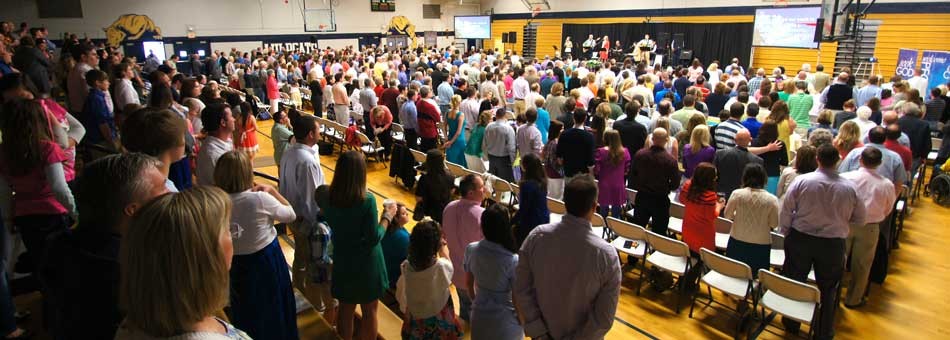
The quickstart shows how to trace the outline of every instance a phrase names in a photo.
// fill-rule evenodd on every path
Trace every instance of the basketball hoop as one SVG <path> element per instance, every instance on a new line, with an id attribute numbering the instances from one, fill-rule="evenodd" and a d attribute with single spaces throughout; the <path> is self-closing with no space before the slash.
<path id="1" fill-rule="evenodd" d="M 537 17 L 540 13 L 541 12 L 541 8 L 539 5 L 532 10 L 531 17 L 533 18 Z"/>
<path id="2" fill-rule="evenodd" d="M 789 6 L 788 5 L 788 0 L 776 0 L 773 6 L 781 8 Z"/>

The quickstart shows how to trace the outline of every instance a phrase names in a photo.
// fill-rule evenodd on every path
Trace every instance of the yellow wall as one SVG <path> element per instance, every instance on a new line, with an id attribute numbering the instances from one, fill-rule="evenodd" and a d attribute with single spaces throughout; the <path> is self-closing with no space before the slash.
<path id="1" fill-rule="evenodd" d="M 883 75 L 887 79 L 894 74 L 896 66 L 899 48 L 919 49 L 918 62 L 923 50 L 950 51 L 950 13 L 936 13 L 934 14 L 870 14 L 867 19 L 876 19 L 883 20 L 878 32 L 875 51 L 874 55 L 879 58 L 878 73 Z"/>
<path id="2" fill-rule="evenodd" d="M 826 72 L 830 72 L 833 68 L 837 46 L 836 42 L 819 44 L 819 49 L 784 48 L 772 47 L 754 47 L 752 56 L 754 68 L 761 68 L 765 69 L 767 74 L 771 74 L 772 69 L 778 66 L 785 66 L 787 74 L 794 74 L 799 70 L 802 64 L 807 63 L 812 65 L 812 72 L 818 63 L 825 65 Z M 819 59 L 819 51 L 820 53 L 820 62 Z"/>
<path id="3" fill-rule="evenodd" d="M 867 19 L 882 20 L 876 43 L 875 56 L 881 60 L 875 71 L 887 77 L 894 73 L 899 48 L 950 51 L 950 14 L 945 13 L 937 14 L 870 14 Z M 769 73 L 773 67 L 781 65 L 792 73 L 804 63 L 812 64 L 813 69 L 817 61 L 825 65 L 828 72 L 833 67 L 837 43 L 831 43 L 821 43 L 819 49 L 799 49 L 768 47 L 758 47 L 754 49 L 752 63 L 754 68 L 764 67 Z M 594 24 L 639 23 L 644 21 L 645 17 L 622 17 L 616 18 L 539 19 L 532 21 L 539 24 L 536 51 L 538 57 L 555 54 L 552 46 L 561 46 L 562 24 Z M 506 47 L 501 42 L 501 32 L 518 31 L 518 43 L 507 47 L 520 53 L 522 48 L 523 26 L 529 21 L 524 19 L 496 20 L 492 22 L 492 41 L 487 43 L 485 47 L 495 47 L 502 51 Z M 755 17 L 751 15 L 734 15 L 736 16 L 666 17 L 652 17 L 654 22 L 720 23 L 752 23 Z M 585 37 L 572 37 L 575 42 L 575 48 L 579 48 Z"/>

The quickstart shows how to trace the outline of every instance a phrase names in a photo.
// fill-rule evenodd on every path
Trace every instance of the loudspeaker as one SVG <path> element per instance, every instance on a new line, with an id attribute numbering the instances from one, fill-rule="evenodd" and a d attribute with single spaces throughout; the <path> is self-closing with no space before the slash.
<path id="1" fill-rule="evenodd" d="M 818 18 L 816 23 L 816 27 L 813 41 L 817 43 L 822 41 L 823 36 L 823 32 L 825 19 L 823 18 Z"/>
<path id="2" fill-rule="evenodd" d="M 510 37 L 508 32 L 503 32 L 502 35 L 502 42 L 505 43 L 509 43 Z"/>
<path id="3" fill-rule="evenodd" d="M 685 49 L 681 51 L 679 59 L 682 60 L 691 60 L 693 55 L 693 50 L 687 50 Z"/>
<path id="4" fill-rule="evenodd" d="M 509 33 L 509 42 L 512 43 L 517 43 L 517 33 L 516 31 L 512 31 L 510 32 Z"/>

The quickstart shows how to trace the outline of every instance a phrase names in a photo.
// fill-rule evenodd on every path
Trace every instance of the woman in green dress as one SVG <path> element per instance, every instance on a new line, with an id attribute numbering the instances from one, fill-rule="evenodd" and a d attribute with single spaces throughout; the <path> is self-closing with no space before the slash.
<path id="1" fill-rule="evenodd" d="M 451 108 L 446 117 L 446 121 L 448 128 L 446 135 L 448 139 L 444 145 L 446 157 L 448 161 L 465 167 L 467 162 L 465 156 L 466 143 L 465 136 L 463 132 L 464 124 L 464 114 L 459 111 L 462 96 L 454 95 L 451 100 Z"/>
<path id="2" fill-rule="evenodd" d="M 486 127 L 491 120 L 490 110 L 486 110 L 481 112 L 478 117 L 478 121 L 476 125 L 473 129 L 468 142 L 464 151 L 466 160 L 466 167 L 470 170 L 480 173 L 486 172 L 485 164 L 482 160 L 483 154 L 481 146 Z"/>
<path id="3" fill-rule="evenodd" d="M 378 220 L 375 196 L 367 191 L 366 180 L 366 161 L 359 151 L 350 151 L 341 155 L 336 165 L 336 173 L 329 189 L 329 197 L 323 197 L 317 200 L 331 232 L 331 239 L 334 251 L 332 255 L 333 263 L 331 289 L 332 295 L 340 301 L 338 332 L 343 339 L 352 339 L 353 331 L 353 318 L 356 305 L 360 305 L 363 314 L 359 334 L 366 339 L 375 339 L 377 332 L 377 322 L 376 313 L 379 299 L 388 288 L 388 278 L 383 254 L 380 242 L 395 213 L 389 206 Z"/>

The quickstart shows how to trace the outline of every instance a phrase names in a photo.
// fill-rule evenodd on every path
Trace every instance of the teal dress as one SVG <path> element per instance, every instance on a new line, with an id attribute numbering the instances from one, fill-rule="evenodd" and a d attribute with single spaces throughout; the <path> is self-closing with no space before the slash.
<path id="1" fill-rule="evenodd" d="M 343 303 L 350 304 L 368 303 L 379 299 L 388 288 L 388 277 L 381 242 L 386 230 L 378 224 L 377 204 L 374 195 L 367 191 L 366 197 L 361 204 L 346 208 L 339 208 L 328 202 L 318 202 L 331 232 L 334 251 L 332 255 L 333 262 L 331 288 L 332 295 Z"/>
<path id="2" fill-rule="evenodd" d="M 481 150 L 482 141 L 486 127 L 485 126 L 477 125 L 474 129 L 471 135 L 471 140 L 468 144 L 464 152 L 469 155 L 478 157 L 482 157 L 482 148 Z"/>
<path id="3" fill-rule="evenodd" d="M 464 133 L 460 133 L 456 140 L 446 151 L 446 160 L 452 163 L 467 167 L 467 163 L 465 157 L 466 142 Z M 449 129 L 449 133 L 446 137 L 451 139 L 464 124 L 464 114 L 457 112 L 456 115 L 456 119 L 448 119 L 447 121 Z"/>

